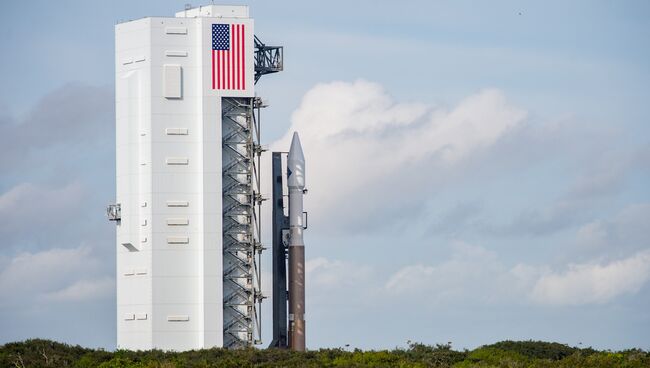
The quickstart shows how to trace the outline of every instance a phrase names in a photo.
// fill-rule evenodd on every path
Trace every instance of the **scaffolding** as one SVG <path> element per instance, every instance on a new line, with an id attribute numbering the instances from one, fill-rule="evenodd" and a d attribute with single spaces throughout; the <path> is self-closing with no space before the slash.
<path id="1" fill-rule="evenodd" d="M 279 46 L 270 46 L 265 44 L 256 36 L 254 37 L 255 51 L 254 57 L 255 65 L 255 84 L 264 75 L 278 72 L 283 70 L 283 47 Z"/>
<path id="2" fill-rule="evenodd" d="M 260 98 L 222 98 L 223 171 L 222 175 L 223 199 L 223 240 L 224 344 L 225 348 L 235 348 L 246 347 L 261 343 L 261 303 L 263 298 L 261 291 L 260 259 L 263 248 L 260 242 L 261 236 L 261 225 L 259 216 L 263 199 L 260 193 L 261 182 L 259 174 L 262 149 L 260 144 L 259 111 L 262 106 Z"/>
<path id="3" fill-rule="evenodd" d="M 261 344 L 261 303 L 264 298 L 261 292 L 261 254 L 264 249 L 261 243 L 261 222 L 260 217 L 262 201 L 260 172 L 261 168 L 261 155 L 264 150 L 260 143 L 260 111 L 264 106 L 260 97 L 222 97 L 222 172 L 223 258 L 223 346 L 227 348 L 241 348 Z M 274 73 L 282 70 L 282 47 L 265 45 L 255 36 L 255 83 L 264 74 Z"/>

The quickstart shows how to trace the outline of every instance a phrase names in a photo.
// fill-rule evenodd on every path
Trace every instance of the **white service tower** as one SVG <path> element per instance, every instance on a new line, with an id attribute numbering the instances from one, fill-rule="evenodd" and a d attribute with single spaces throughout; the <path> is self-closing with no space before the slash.
<path id="1" fill-rule="evenodd" d="M 261 246 L 259 242 L 259 206 L 262 200 L 259 191 L 259 111 L 261 100 L 255 97 L 254 86 L 260 75 L 282 70 L 282 48 L 263 45 L 254 35 L 254 23 L 247 6 L 209 6 L 183 10 L 172 17 L 150 17 L 118 24 L 115 28 L 116 70 L 116 203 L 109 207 L 109 218 L 117 222 L 117 348 L 183 350 L 214 347 L 244 347 L 258 343 L 260 322 L 258 316 L 261 299 L 258 263 Z"/>

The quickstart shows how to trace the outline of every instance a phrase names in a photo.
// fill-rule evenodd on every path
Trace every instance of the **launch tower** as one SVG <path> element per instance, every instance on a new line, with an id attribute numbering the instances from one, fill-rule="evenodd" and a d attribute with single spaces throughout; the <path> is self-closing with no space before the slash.
<path id="1" fill-rule="evenodd" d="M 282 48 L 264 45 L 254 34 L 254 23 L 247 6 L 210 6 L 182 10 L 173 17 L 150 17 L 118 24 L 115 28 L 116 70 L 116 203 L 108 207 L 109 218 L 117 223 L 117 348 L 181 350 L 215 347 L 238 348 L 260 343 L 260 305 L 261 301 L 259 259 L 262 248 L 260 241 L 260 157 L 261 153 L 259 119 L 261 99 L 255 96 L 254 86 L 262 75 L 282 70 Z"/>

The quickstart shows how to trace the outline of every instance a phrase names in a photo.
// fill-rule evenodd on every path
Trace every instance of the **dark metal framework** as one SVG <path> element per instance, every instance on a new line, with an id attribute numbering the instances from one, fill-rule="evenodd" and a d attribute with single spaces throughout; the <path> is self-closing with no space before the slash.
<path id="1" fill-rule="evenodd" d="M 256 36 L 254 37 L 255 49 L 254 59 L 255 63 L 255 83 L 264 75 L 278 72 L 283 70 L 283 46 L 270 46 L 266 45 Z"/>
<path id="2" fill-rule="evenodd" d="M 261 292 L 261 253 L 264 248 L 261 244 L 261 224 L 259 216 L 263 199 L 260 193 L 260 157 L 263 150 L 260 144 L 260 125 L 259 113 L 262 106 L 261 98 L 222 98 L 222 155 L 223 277 L 224 347 L 229 348 L 249 347 L 261 343 L 261 303 L 264 297 Z"/>
<path id="3" fill-rule="evenodd" d="M 261 303 L 264 298 L 261 291 L 261 254 L 264 248 L 261 243 L 261 206 L 264 199 L 261 195 L 261 155 L 264 150 L 260 143 L 260 111 L 264 106 L 260 97 L 229 98 L 222 98 L 222 206 L 223 226 L 222 230 L 223 248 L 223 343 L 225 348 L 241 348 L 261 344 Z M 255 84 L 263 75 L 281 71 L 283 67 L 283 58 L 282 47 L 265 45 L 255 35 Z M 285 321 L 286 319 L 286 296 L 285 298 Z"/>
<path id="4" fill-rule="evenodd" d="M 272 264 L 273 277 L 272 281 L 273 289 L 273 339 L 269 347 L 282 348 L 288 348 L 288 334 L 287 303 L 288 299 L 287 282 L 287 248 L 283 236 L 283 230 L 289 229 L 289 218 L 285 215 L 284 208 L 284 197 L 283 188 L 284 174 L 282 168 L 282 152 L 272 152 L 272 178 L 273 182 L 272 191 L 272 232 L 273 236 L 272 243 Z"/>

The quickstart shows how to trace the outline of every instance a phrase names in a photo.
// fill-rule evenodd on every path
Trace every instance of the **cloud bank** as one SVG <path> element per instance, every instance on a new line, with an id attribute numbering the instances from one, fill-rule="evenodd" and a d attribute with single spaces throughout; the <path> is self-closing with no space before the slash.
<path id="1" fill-rule="evenodd" d="M 299 107 L 292 116 L 292 124 L 286 135 L 272 146 L 276 151 L 288 146 L 292 131 L 299 131 L 306 154 L 309 158 L 307 184 L 312 187 L 307 201 L 316 223 L 328 223 L 333 231 L 341 230 L 368 229 L 400 217 L 387 215 L 413 210 L 421 205 L 423 194 L 432 192 L 432 186 L 451 169 L 465 160 L 489 148 L 510 131 L 523 122 L 527 115 L 525 111 L 510 104 L 500 91 L 492 89 L 484 90 L 461 101 L 451 109 L 412 102 L 397 102 L 378 84 L 360 80 L 353 82 L 335 82 L 317 85 L 306 93 Z M 353 204 L 355 216 L 339 221 L 336 212 Z"/>
<path id="2" fill-rule="evenodd" d="M 644 284 L 650 280 L 650 250 L 646 250 L 624 259 L 602 264 L 598 263 L 576 264 L 570 264 L 567 271 L 559 273 L 552 273 L 544 275 L 538 280 L 533 289 L 531 295 L 532 300 L 539 303 L 557 305 L 576 305 L 594 303 L 605 303 L 620 295 L 637 293 Z"/>
<path id="3" fill-rule="evenodd" d="M 10 259 L 0 272 L 0 294 L 4 296 L 0 302 L 0 307 L 7 307 L 25 305 L 46 301 L 89 301 L 109 297 L 114 294 L 112 277 L 102 276 L 103 260 L 99 257 L 88 247 L 78 247 L 76 248 L 54 248 L 32 253 L 21 253 Z"/>
<path id="4" fill-rule="evenodd" d="M 487 89 L 463 99 L 451 108 L 422 103 L 395 101 L 379 84 L 358 80 L 354 82 L 331 82 L 317 85 L 305 94 L 299 108 L 292 114 L 292 123 L 286 135 L 272 145 L 272 150 L 282 150 L 288 146 L 293 131 L 299 131 L 307 158 L 307 185 L 310 190 L 306 199 L 315 230 L 351 235 L 378 231 L 399 221 L 410 221 L 424 213 L 423 205 L 451 180 L 458 182 L 468 181 L 461 173 L 469 163 L 495 166 L 495 160 L 506 158 L 514 152 L 525 157 L 528 147 L 538 161 L 572 158 L 574 126 L 565 127 L 555 122 L 532 129 L 527 123 L 528 112 L 510 103 L 500 90 Z M 577 228 L 575 235 L 579 242 L 610 244 L 619 227 L 621 234 L 632 234 L 648 221 L 637 219 L 647 209 L 642 205 L 634 205 L 622 212 L 606 231 L 602 222 L 580 224 L 600 198 L 610 198 L 626 182 L 621 178 L 636 168 L 634 154 L 627 158 L 615 153 L 601 165 L 596 164 L 567 178 L 556 197 L 539 208 L 524 203 L 523 209 L 514 211 L 500 223 L 482 219 L 482 212 L 490 209 L 480 201 L 457 201 L 446 214 L 426 225 L 430 230 L 451 237 L 450 251 L 444 261 L 409 264 L 387 273 L 369 264 L 331 257 L 318 256 L 307 263 L 310 282 L 318 289 L 357 288 L 357 293 L 345 293 L 341 300 L 360 293 L 387 302 L 387 296 L 415 298 L 430 304 L 450 304 L 470 301 L 483 304 L 530 304 L 551 306 L 596 304 L 610 302 L 619 296 L 636 292 L 646 283 L 647 251 L 632 254 L 624 252 L 607 260 L 595 258 L 553 265 L 518 261 L 481 245 L 484 241 L 464 242 L 464 230 L 473 226 L 484 237 L 543 237 Z M 627 249 L 638 250 L 648 246 L 635 238 Z M 521 141 L 506 143 L 517 148 L 511 152 L 504 150 L 505 141 L 513 137 Z M 531 170 L 535 164 L 526 162 L 522 170 Z M 487 161 L 493 150 L 499 154 Z M 633 211 L 637 216 L 624 215 Z"/>
<path id="5" fill-rule="evenodd" d="M 114 232 L 104 215 L 105 204 L 114 198 L 114 95 L 111 87 L 97 87 L 80 84 L 68 84 L 52 91 L 21 116 L 13 117 L 0 111 L 0 127 L 4 132 L 0 137 L 3 154 L 0 159 L 0 232 L 5 242 L 0 252 L 0 308 L 1 342 L 32 337 L 48 337 L 67 342 L 113 346 L 114 302 Z M 104 332 L 88 334 L 85 329 Z"/>

